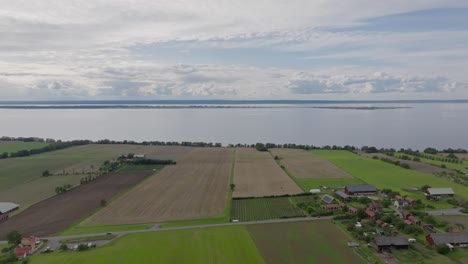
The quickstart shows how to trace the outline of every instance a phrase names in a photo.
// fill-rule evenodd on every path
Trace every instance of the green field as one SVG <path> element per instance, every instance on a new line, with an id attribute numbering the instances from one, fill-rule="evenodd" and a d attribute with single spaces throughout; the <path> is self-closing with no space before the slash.
<path id="1" fill-rule="evenodd" d="M 260 220 L 273 219 L 305 216 L 307 214 L 305 212 L 291 203 L 290 198 L 286 197 L 281 197 L 277 198 L 260 198 L 250 199 L 232 200 L 231 219 L 235 220 L 244 221 L 255 221 Z"/>
<path id="2" fill-rule="evenodd" d="M 26 150 L 39 149 L 45 147 L 49 145 L 49 143 L 41 142 L 28 142 L 12 141 L 14 142 L 7 141 L 4 141 L 0 142 L 0 153 L 5 153 L 3 152 L 11 153 L 16 152 L 22 150 Z"/>
<path id="3" fill-rule="evenodd" d="M 464 172 L 468 172 L 468 162 L 465 161 L 464 160 L 462 164 L 458 163 L 442 162 L 444 161 L 434 160 L 422 157 L 419 157 L 421 162 L 422 162 L 438 166 L 442 166 L 440 165 L 443 164 L 449 169 L 456 170 Z M 395 157 L 399 158 L 404 155 L 408 156 L 412 158 L 415 158 L 415 156 L 410 155 L 403 153 L 395 153 Z M 441 156 L 437 155 L 433 155 L 425 153 L 424 154 L 424 155 L 429 156 L 433 156 L 436 158 L 441 158 Z"/>
<path id="4" fill-rule="evenodd" d="M 356 178 L 295 178 L 294 180 L 303 190 L 307 192 L 311 189 L 315 189 L 320 187 L 318 186 L 325 186 L 334 188 L 338 187 L 342 187 L 347 185 L 356 184 L 361 184 L 365 183 L 360 179 Z"/>
<path id="5" fill-rule="evenodd" d="M 367 263 L 350 249 L 347 245 L 348 240 L 344 233 L 329 221 L 322 220 L 320 221 L 294 222 L 287 223 L 273 224 L 250 225 L 247 227 L 251 235 L 262 255 L 266 263 L 280 264 L 285 263 L 337 263 L 348 264 Z"/>
<path id="6" fill-rule="evenodd" d="M 32 258 L 31 263 L 38 264 L 44 263 L 51 264 L 97 263 L 102 264 L 108 263 L 112 264 L 117 263 L 199 263 L 203 264 L 210 263 L 264 263 L 262 258 L 257 249 L 246 228 L 242 226 L 234 226 L 230 227 L 222 227 L 199 229 L 193 229 L 134 234 L 128 235 L 114 241 L 107 245 L 84 252 L 58 252 L 47 254 L 42 254 Z"/>
<path id="7" fill-rule="evenodd" d="M 432 250 L 428 249 L 421 245 L 416 244 L 412 246 L 416 249 L 402 250 L 393 250 L 392 253 L 394 257 L 400 261 L 400 263 L 405 264 L 455 264 L 455 262 L 446 256 L 439 254 Z"/>
<path id="8" fill-rule="evenodd" d="M 450 182 L 432 175 L 426 174 L 411 170 L 406 169 L 378 160 L 363 157 L 347 151 L 327 150 L 314 150 L 313 153 L 329 160 L 342 169 L 354 176 L 370 184 L 374 185 L 378 188 L 390 188 L 403 194 L 407 194 L 414 198 L 425 200 L 424 195 L 420 192 L 407 192 L 402 189 L 406 187 L 420 187 L 427 184 L 433 187 L 452 187 L 456 194 L 468 200 L 468 188 L 458 184 Z M 440 208 L 450 208 L 452 206 L 442 201 L 430 203 L 434 206 Z"/>

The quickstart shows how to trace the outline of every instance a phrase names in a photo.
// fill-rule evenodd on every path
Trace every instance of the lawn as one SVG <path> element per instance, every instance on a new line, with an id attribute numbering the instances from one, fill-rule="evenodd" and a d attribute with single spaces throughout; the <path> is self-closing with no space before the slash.
<path id="1" fill-rule="evenodd" d="M 247 228 L 252 237 L 265 260 L 266 263 L 338 263 L 348 264 L 361 263 L 366 263 L 363 259 L 358 256 L 352 249 L 347 246 L 348 239 L 345 234 L 329 221 L 323 220 L 318 221 L 296 222 L 273 224 L 249 225 Z"/>
<path id="2" fill-rule="evenodd" d="M 39 149 L 45 147 L 49 145 L 49 143 L 41 142 L 30 142 L 10 141 L 1 141 L 0 144 L 0 153 L 5 153 L 3 152 L 11 153 L 16 152 L 22 150 L 26 150 Z"/>
<path id="3" fill-rule="evenodd" d="M 277 198 L 258 198 L 252 199 L 232 200 L 231 219 L 242 221 L 253 221 L 271 219 L 275 219 L 288 217 L 299 217 L 307 215 L 303 210 L 297 207 L 292 203 L 288 197 L 281 197 Z"/>
<path id="4" fill-rule="evenodd" d="M 466 264 L 468 264 L 468 248 L 458 248 L 448 254 L 448 257 L 455 260 L 459 263 Z"/>
<path id="5" fill-rule="evenodd" d="M 196 229 L 144 233 L 127 235 L 108 244 L 99 248 L 90 250 L 86 252 L 60 252 L 38 255 L 31 260 L 35 264 L 45 263 L 50 264 L 58 263 L 62 264 L 87 263 L 97 263 L 101 264 L 110 263 L 218 263 L 264 263 L 262 258 L 257 249 L 246 228 L 242 226 Z"/>
<path id="6" fill-rule="evenodd" d="M 406 187 L 420 187 L 425 184 L 435 187 L 452 187 L 456 194 L 468 200 L 468 188 L 463 186 L 432 175 L 422 173 L 415 171 L 402 168 L 379 160 L 363 157 L 347 151 L 327 150 L 314 150 L 313 153 L 321 157 L 328 159 L 336 165 L 352 175 L 370 184 L 374 185 L 378 188 L 390 188 L 403 194 L 406 194 L 418 199 L 425 199 L 421 192 L 416 193 L 403 190 Z M 440 208 L 447 208 L 454 207 L 444 202 L 440 201 L 431 203 L 434 206 Z"/>

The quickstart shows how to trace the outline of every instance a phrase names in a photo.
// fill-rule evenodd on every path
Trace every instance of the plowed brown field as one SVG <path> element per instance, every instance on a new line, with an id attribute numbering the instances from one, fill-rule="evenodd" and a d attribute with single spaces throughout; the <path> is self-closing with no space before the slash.
<path id="1" fill-rule="evenodd" d="M 105 208 L 83 222 L 84 225 L 91 224 L 125 224 L 159 222 L 174 220 L 209 217 L 223 214 L 228 195 L 229 179 L 233 149 L 227 148 L 193 148 L 188 154 L 178 160 L 177 165 L 167 166 L 159 173 L 149 179 L 127 194 L 122 196 Z"/>
<path id="2" fill-rule="evenodd" d="M 18 230 L 24 235 L 46 236 L 55 234 L 65 229 L 74 223 L 92 212 L 98 208 L 102 199 L 107 200 L 126 190 L 154 172 L 130 172 L 128 173 L 116 173 L 104 175 L 89 183 L 77 187 L 63 194 L 54 196 L 35 204 L 24 211 L 5 222 L 0 223 L 0 239 L 4 239 L 7 233 L 14 230 Z"/>
<path id="3" fill-rule="evenodd" d="M 339 168 L 326 159 L 321 158 L 314 155 L 308 151 L 297 149 L 271 149 L 272 154 L 280 158 L 279 162 L 284 166 L 291 175 L 296 178 L 352 178 L 352 176 Z"/>
<path id="4" fill-rule="evenodd" d="M 236 152 L 236 160 L 234 172 L 234 179 L 235 189 L 232 197 L 245 197 L 256 196 L 256 197 L 272 195 L 295 194 L 303 192 L 295 183 L 276 163 L 268 152 L 262 152 L 249 148 L 238 148 Z"/>

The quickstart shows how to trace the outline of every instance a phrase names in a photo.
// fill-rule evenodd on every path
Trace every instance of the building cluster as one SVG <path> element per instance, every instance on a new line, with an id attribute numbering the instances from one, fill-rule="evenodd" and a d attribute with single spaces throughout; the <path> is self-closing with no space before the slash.
<path id="1" fill-rule="evenodd" d="M 36 251 L 38 247 L 41 242 L 37 237 L 33 236 L 28 236 L 30 237 L 26 237 L 22 238 L 21 242 L 15 249 L 15 254 L 18 259 L 22 259 L 30 255 Z"/>

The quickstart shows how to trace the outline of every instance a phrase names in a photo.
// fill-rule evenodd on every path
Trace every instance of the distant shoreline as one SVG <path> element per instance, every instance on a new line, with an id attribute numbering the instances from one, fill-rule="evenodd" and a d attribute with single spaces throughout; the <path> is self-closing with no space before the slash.
<path id="1" fill-rule="evenodd" d="M 225 105 L 0 105 L 0 109 L 15 109 L 22 110 L 20 109 L 38 110 L 55 109 L 59 110 L 66 109 L 276 109 L 297 108 L 306 109 L 304 108 L 317 109 L 326 109 L 349 110 L 387 110 L 396 109 L 413 108 L 406 106 L 387 106 L 383 107 L 375 106 L 303 106 L 285 105 L 281 106 L 279 105 L 269 106 Z"/>

